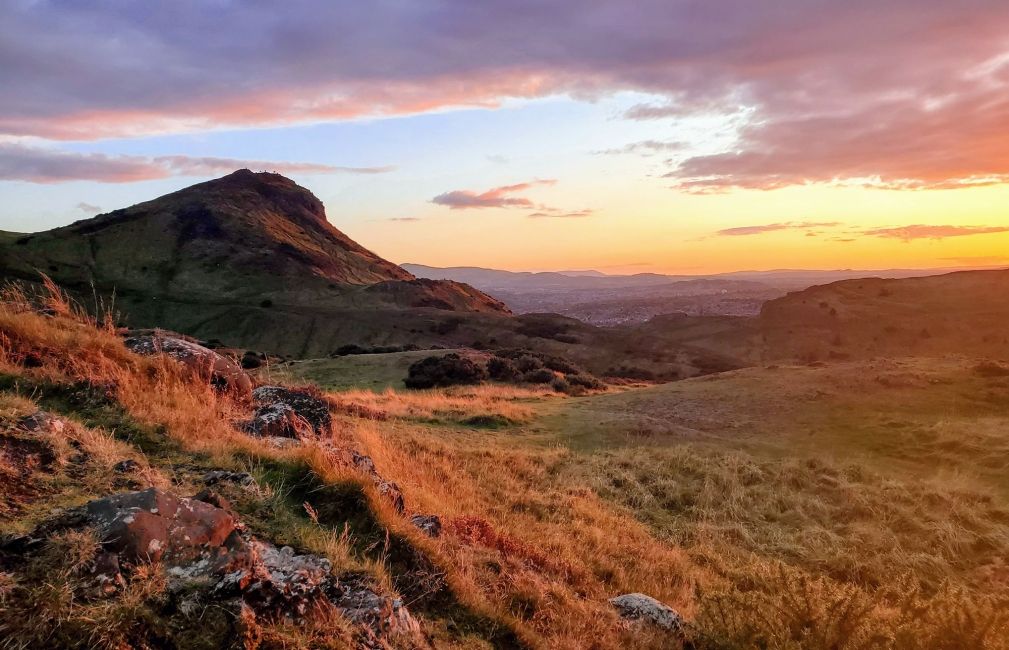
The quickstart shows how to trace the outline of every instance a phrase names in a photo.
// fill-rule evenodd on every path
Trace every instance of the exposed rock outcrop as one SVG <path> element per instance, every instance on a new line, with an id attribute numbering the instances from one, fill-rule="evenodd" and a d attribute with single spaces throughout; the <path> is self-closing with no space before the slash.
<path id="1" fill-rule="evenodd" d="M 649 596 L 639 593 L 632 593 L 614 597 L 608 601 L 618 610 L 623 619 L 648 623 L 677 634 L 683 634 L 685 630 L 685 621 L 674 609 Z"/>
<path id="2" fill-rule="evenodd" d="M 126 347 L 137 354 L 150 356 L 163 353 L 180 362 L 195 374 L 207 377 L 216 386 L 233 392 L 243 397 L 251 396 L 253 384 L 249 376 L 237 362 L 192 341 L 159 333 L 145 335 L 132 336 L 125 339 Z"/>
<path id="3" fill-rule="evenodd" d="M 153 488 L 100 498 L 41 526 L 31 535 L 5 542 L 4 553 L 31 553 L 49 537 L 64 530 L 90 528 L 95 531 L 101 547 L 90 568 L 91 597 L 111 597 L 129 584 L 138 566 L 157 563 L 166 573 L 171 611 L 192 612 L 214 605 L 230 612 L 235 622 L 276 621 L 303 624 L 333 608 L 353 624 L 361 647 L 385 647 L 384 638 L 419 634 L 419 627 L 400 600 L 386 594 L 368 575 L 357 573 L 334 575 L 329 559 L 317 555 L 297 553 L 293 548 L 276 546 L 251 536 L 225 502 L 209 490 L 191 499 Z"/>
<path id="4" fill-rule="evenodd" d="M 330 430 L 332 419 L 328 404 L 316 388 L 290 388 L 279 386 L 259 386 L 252 393 L 256 410 L 252 420 L 244 425 L 245 430 L 257 436 L 268 437 L 301 438 L 322 435 Z"/>
<path id="5" fill-rule="evenodd" d="M 435 538 L 440 537 L 442 529 L 442 525 L 441 518 L 437 515 L 414 514 L 410 518 L 411 523 L 420 530 L 430 537 Z"/>
<path id="6" fill-rule="evenodd" d="M 342 448 L 334 446 L 328 446 L 327 451 L 330 460 L 337 464 L 354 469 L 370 478 L 380 494 L 391 501 L 397 512 L 401 513 L 405 512 L 405 502 L 402 492 L 397 484 L 382 477 L 377 470 L 371 457 L 349 448 Z"/>
<path id="7" fill-rule="evenodd" d="M 26 432 L 33 433 L 44 433 L 61 434 L 65 432 L 70 425 L 70 421 L 62 417 L 46 411 L 37 411 L 37 412 L 19 419 L 17 424 L 18 428 Z"/>

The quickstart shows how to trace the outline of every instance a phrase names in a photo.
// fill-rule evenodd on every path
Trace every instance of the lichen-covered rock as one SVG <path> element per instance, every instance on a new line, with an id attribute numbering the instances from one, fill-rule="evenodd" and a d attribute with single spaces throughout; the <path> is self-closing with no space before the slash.
<path id="1" fill-rule="evenodd" d="M 136 461 L 132 459 L 125 459 L 118 462 L 113 466 L 113 470 L 118 473 L 131 473 L 140 469 L 140 464 Z"/>
<path id="2" fill-rule="evenodd" d="M 436 538 L 440 536 L 442 529 L 442 523 L 439 515 L 431 515 L 415 514 L 410 517 L 411 523 L 429 537 Z"/>
<path id="3" fill-rule="evenodd" d="M 231 391 L 240 396 L 247 397 L 252 393 L 252 380 L 242 367 L 234 361 L 203 346 L 188 340 L 159 333 L 155 334 L 132 336 L 125 339 L 125 346 L 135 353 L 150 356 L 163 353 L 178 361 L 198 375 L 205 376 L 216 386 Z"/>
<path id="4" fill-rule="evenodd" d="M 236 483 L 243 486 L 250 486 L 254 484 L 255 480 L 253 476 L 246 472 L 235 472 L 224 470 L 212 470 L 202 476 L 203 483 L 207 485 L 213 485 L 224 482 Z"/>
<path id="5" fill-rule="evenodd" d="M 31 433 L 46 433 L 61 434 L 67 431 L 70 426 L 70 421 L 62 417 L 46 411 L 37 411 L 36 413 L 20 418 L 17 423 L 17 427 L 22 430 Z"/>
<path id="6" fill-rule="evenodd" d="M 90 567 L 89 597 L 110 597 L 127 585 L 137 565 L 156 563 L 166 572 L 169 610 L 187 616 L 210 609 L 231 612 L 235 633 L 243 626 L 254 626 L 256 621 L 303 624 L 333 608 L 355 625 L 359 648 L 388 648 L 387 638 L 419 634 L 419 626 L 399 599 L 382 593 L 382 589 L 369 575 L 358 573 L 334 575 L 330 560 L 314 554 L 300 554 L 290 547 L 279 547 L 253 537 L 227 508 L 227 503 L 208 490 L 190 499 L 156 489 L 112 495 L 91 502 L 39 527 L 33 534 L 3 544 L 4 553 L 29 553 L 42 547 L 47 537 L 70 528 L 93 528 L 98 535 L 102 548 Z"/>
<path id="7" fill-rule="evenodd" d="M 184 564 L 202 556 L 207 550 L 223 546 L 226 540 L 236 532 L 237 522 L 229 512 L 199 500 L 180 497 L 155 488 L 119 494 L 89 502 L 86 507 L 89 520 L 97 528 L 104 550 L 114 553 L 126 562 L 163 562 L 170 565 Z"/>
<path id="8" fill-rule="evenodd" d="M 332 421 L 328 403 L 315 388 L 290 388 L 279 386 L 262 386 L 255 389 L 252 394 L 256 410 L 252 420 L 245 424 L 245 429 L 252 434 L 263 437 L 275 437 L 300 438 L 321 435 L 329 431 Z"/>
<path id="9" fill-rule="evenodd" d="M 684 633 L 685 623 L 680 614 L 670 607 L 651 597 L 640 593 L 632 593 L 614 597 L 608 601 L 618 610 L 621 617 L 628 620 L 649 623 L 671 632 Z"/>

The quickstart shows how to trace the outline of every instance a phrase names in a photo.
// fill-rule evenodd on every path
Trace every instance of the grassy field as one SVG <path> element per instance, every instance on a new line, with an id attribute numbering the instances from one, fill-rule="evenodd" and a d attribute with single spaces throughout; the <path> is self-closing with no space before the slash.
<path id="1" fill-rule="evenodd" d="M 406 484 L 429 496 L 431 506 L 448 501 L 473 505 L 491 493 L 494 505 L 482 505 L 484 516 L 527 540 L 537 539 L 532 524 L 515 513 L 553 522 L 574 516 L 545 495 L 588 491 L 644 525 L 661 546 L 686 555 L 691 590 L 681 592 L 683 576 L 635 576 L 627 588 L 659 593 L 718 632 L 728 647 L 748 647 L 762 639 L 771 647 L 943 647 L 938 639 L 949 637 L 957 648 L 980 626 L 1009 616 L 1009 432 L 1009 378 L 978 372 L 978 360 L 949 357 L 926 359 L 887 359 L 826 365 L 752 368 L 645 388 L 625 389 L 591 397 L 524 400 L 529 414 L 505 429 L 476 433 L 455 423 L 397 426 L 383 433 L 385 447 L 467 458 L 459 464 L 474 464 L 464 497 L 432 489 L 447 478 L 421 475 Z M 512 467 L 516 456 L 538 468 L 530 473 L 501 472 L 500 462 Z M 882 625 L 894 634 L 872 646 L 870 629 Z M 372 399 L 374 409 L 401 399 L 389 394 Z M 408 475 L 420 471 L 404 459 L 396 471 Z M 784 608 L 768 618 L 752 610 Z M 465 472 L 459 472 L 451 484 L 466 481 Z"/>
<path id="2" fill-rule="evenodd" d="M 388 389 L 404 390 L 403 380 L 410 365 L 426 357 L 444 355 L 459 350 L 422 350 L 396 353 L 349 355 L 333 358 L 326 358 L 297 361 L 259 371 L 263 377 L 275 377 L 291 381 L 310 381 L 327 390 L 365 389 L 380 392 Z"/>

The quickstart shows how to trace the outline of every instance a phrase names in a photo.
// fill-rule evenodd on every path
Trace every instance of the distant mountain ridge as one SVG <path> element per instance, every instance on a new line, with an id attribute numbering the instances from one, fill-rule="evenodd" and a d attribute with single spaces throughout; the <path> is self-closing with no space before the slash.
<path id="1" fill-rule="evenodd" d="M 401 267 L 418 277 L 465 282 L 485 291 L 503 290 L 608 289 L 626 287 L 642 287 L 698 280 L 737 280 L 760 283 L 780 288 L 804 288 L 812 285 L 866 277 L 897 278 L 920 277 L 958 271 L 979 270 L 991 270 L 991 268 L 965 267 L 922 269 L 881 269 L 871 270 L 849 269 L 820 270 L 792 269 L 749 270 L 709 274 L 664 274 L 656 273 L 610 274 L 595 270 L 543 272 L 508 271 L 478 267 L 435 267 L 404 262 Z"/>

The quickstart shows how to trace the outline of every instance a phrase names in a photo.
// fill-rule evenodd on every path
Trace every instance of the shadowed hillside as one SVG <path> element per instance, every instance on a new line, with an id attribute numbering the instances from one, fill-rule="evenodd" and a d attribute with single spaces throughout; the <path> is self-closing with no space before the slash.
<path id="1" fill-rule="evenodd" d="M 759 318 L 759 326 L 767 358 L 795 358 L 807 361 L 858 358 L 881 355 L 898 356 L 940 355 L 952 353 L 1009 356 L 1009 332 L 1005 329 L 1009 316 L 1009 303 L 1005 298 L 1009 289 L 1009 271 L 971 271 L 919 278 L 891 279 L 870 278 L 844 281 L 813 287 L 766 303 Z"/>

